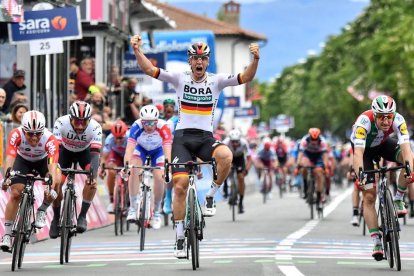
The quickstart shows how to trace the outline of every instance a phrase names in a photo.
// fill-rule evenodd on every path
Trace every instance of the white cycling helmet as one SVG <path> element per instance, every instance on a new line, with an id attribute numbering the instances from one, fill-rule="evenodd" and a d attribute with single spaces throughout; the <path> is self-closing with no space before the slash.
<path id="1" fill-rule="evenodd" d="M 157 107 L 153 105 L 147 105 L 143 107 L 142 107 L 140 111 L 140 118 L 143 120 L 157 120 L 159 117 L 159 112 Z"/>
<path id="2" fill-rule="evenodd" d="M 208 45 L 206 43 L 202 42 L 198 42 L 191 44 L 188 48 L 188 52 L 187 50 L 188 56 L 196 56 L 194 55 L 201 56 L 210 56 L 210 49 Z"/>
<path id="3" fill-rule="evenodd" d="M 232 129 L 229 133 L 229 137 L 231 141 L 236 141 L 240 140 L 241 136 L 241 132 L 237 129 Z"/>
<path id="4" fill-rule="evenodd" d="M 33 110 L 32 111 L 28 111 L 24 113 L 22 118 L 22 122 L 21 124 L 24 131 L 29 132 L 43 132 L 45 127 L 45 118 L 44 116 L 41 112 Z"/>
<path id="5" fill-rule="evenodd" d="M 375 114 L 380 113 L 378 114 L 385 113 L 383 114 L 391 113 L 395 113 L 396 111 L 396 104 L 394 100 L 390 97 L 389 96 L 381 95 L 382 96 L 377 96 L 372 102 L 371 108 L 374 113 Z"/>
<path id="6" fill-rule="evenodd" d="M 73 118 L 77 119 L 86 120 L 90 119 L 92 115 L 92 109 L 89 103 L 82 101 L 76 101 L 71 105 L 70 110 L 70 115 L 71 119 Z"/>

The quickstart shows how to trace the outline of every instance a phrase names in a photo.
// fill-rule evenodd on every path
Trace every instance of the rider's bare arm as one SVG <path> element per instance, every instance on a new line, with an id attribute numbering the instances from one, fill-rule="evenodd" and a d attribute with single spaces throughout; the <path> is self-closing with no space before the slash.
<path id="1" fill-rule="evenodd" d="M 259 50 L 259 45 L 255 43 L 253 43 L 249 45 L 249 49 L 251 53 L 253 56 L 253 58 L 249 65 L 248 65 L 243 73 L 241 73 L 240 77 L 242 81 L 242 83 L 246 83 L 252 81 L 256 73 L 260 57 Z"/>
<path id="2" fill-rule="evenodd" d="M 131 38 L 130 43 L 136 57 L 137 62 L 142 71 L 146 74 L 152 77 L 156 77 L 157 73 L 158 71 L 159 73 L 159 69 L 152 64 L 150 60 L 146 57 L 142 51 L 141 47 L 143 42 L 142 41 L 142 37 L 139 35 L 135 35 Z"/>

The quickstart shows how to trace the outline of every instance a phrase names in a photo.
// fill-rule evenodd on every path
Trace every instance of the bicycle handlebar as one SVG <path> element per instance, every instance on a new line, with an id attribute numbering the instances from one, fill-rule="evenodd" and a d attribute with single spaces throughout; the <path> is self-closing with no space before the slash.
<path id="1" fill-rule="evenodd" d="M 372 173 L 376 174 L 374 173 L 384 174 L 389 171 L 395 171 L 401 169 L 405 169 L 405 177 L 407 178 L 411 176 L 411 171 L 410 166 L 408 161 L 405 161 L 405 164 L 392 167 L 383 166 L 378 169 L 370 170 L 362 170 L 361 166 L 359 169 L 359 181 L 361 181 L 362 182 L 364 174 Z"/>
<path id="2" fill-rule="evenodd" d="M 193 168 L 197 166 L 204 165 L 210 165 L 212 166 L 213 174 L 213 179 L 216 180 L 217 180 L 217 166 L 215 158 L 211 158 L 213 159 L 211 161 L 203 162 L 190 161 L 181 163 L 169 163 L 167 159 L 166 158 L 164 166 L 165 172 L 165 182 L 170 182 L 169 175 L 169 167 L 174 166 L 185 166 L 185 168 Z"/>
<path id="3" fill-rule="evenodd" d="M 42 181 L 42 182 L 50 187 L 52 184 L 52 177 L 49 173 L 47 176 L 43 177 L 36 176 L 31 174 L 23 174 L 19 172 L 21 171 L 15 171 L 10 168 L 8 168 L 5 175 L 5 179 L 6 179 L 17 176 L 20 177 L 24 178 L 28 180 L 35 181 Z"/>
<path id="4" fill-rule="evenodd" d="M 82 174 L 89 175 L 90 179 L 94 178 L 93 177 L 93 172 L 91 167 L 89 170 L 81 170 L 69 168 L 60 168 L 61 171 L 71 175 Z"/>

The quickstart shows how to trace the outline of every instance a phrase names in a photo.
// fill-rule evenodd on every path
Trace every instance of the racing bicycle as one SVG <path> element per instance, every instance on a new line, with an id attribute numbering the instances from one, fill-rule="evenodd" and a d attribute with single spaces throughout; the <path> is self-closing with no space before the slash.
<path id="1" fill-rule="evenodd" d="M 213 172 L 213 179 L 216 180 L 217 176 L 216 162 L 214 158 L 210 161 L 206 162 L 199 162 L 189 161 L 185 163 L 168 163 L 168 160 L 165 161 L 165 181 L 169 183 L 169 168 L 172 166 L 184 166 L 188 171 L 189 184 L 186 196 L 186 209 L 184 222 L 186 245 L 187 245 L 186 252 L 186 259 L 189 259 L 189 252 L 191 251 L 192 268 L 195 270 L 199 267 L 199 243 L 203 238 L 203 229 L 205 226 L 204 216 L 198 199 L 196 185 L 196 172 L 198 167 L 202 165 L 211 165 Z"/>
<path id="2" fill-rule="evenodd" d="M 51 191 L 52 178 L 49 174 L 45 177 L 37 177 L 38 173 L 33 171 L 33 174 L 22 174 L 18 171 L 11 170 L 11 168 L 8 168 L 5 175 L 5 179 L 16 177 L 20 177 L 26 179 L 26 183 L 22 192 L 18 210 L 12 228 L 12 235 L 13 240 L 11 249 L 12 259 L 11 270 L 15 272 L 16 266 L 20 269 L 22 265 L 26 246 L 30 241 L 33 234 L 36 233 L 34 205 L 35 199 L 33 188 L 35 181 L 40 181 L 47 186 L 48 191 Z"/>

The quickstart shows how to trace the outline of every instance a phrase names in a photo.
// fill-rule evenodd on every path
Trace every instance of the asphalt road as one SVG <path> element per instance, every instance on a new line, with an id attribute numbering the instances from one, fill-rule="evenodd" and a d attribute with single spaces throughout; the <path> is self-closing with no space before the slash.
<path id="1" fill-rule="evenodd" d="M 286 194 L 281 200 L 275 190 L 273 199 L 263 204 L 261 194 L 257 192 L 249 194 L 245 200 L 245 214 L 237 216 L 236 222 L 231 221 L 231 214 L 227 202 L 219 202 L 217 214 L 214 218 L 206 218 L 205 238 L 200 244 L 200 269 L 194 272 L 189 260 L 179 260 L 173 257 L 175 233 L 171 225 L 157 230 L 150 229 L 147 233 L 146 250 L 139 252 L 139 239 L 135 227 L 121 236 L 114 236 L 113 225 L 99 229 L 90 231 L 75 237 L 73 241 L 70 263 L 63 265 L 59 264 L 59 240 L 48 240 L 28 245 L 22 269 L 18 273 L 30 275 L 112 275 L 120 274 L 161 275 L 180 275 L 194 273 L 198 275 L 333 275 L 389 275 L 397 270 L 389 268 L 387 261 L 376 262 L 371 256 L 372 244 L 370 237 L 362 235 L 362 229 L 353 227 L 349 223 L 351 216 L 351 190 L 347 188 L 341 189 L 335 188 L 332 192 L 332 197 L 329 203 L 325 206 L 323 219 L 309 220 L 309 208 L 296 192 Z M 402 271 L 397 275 L 414 275 L 414 219 L 407 219 L 407 225 L 402 225 L 400 242 L 402 262 Z M 0 252 L 0 272 L 3 276 L 11 273 L 11 254 Z"/>

